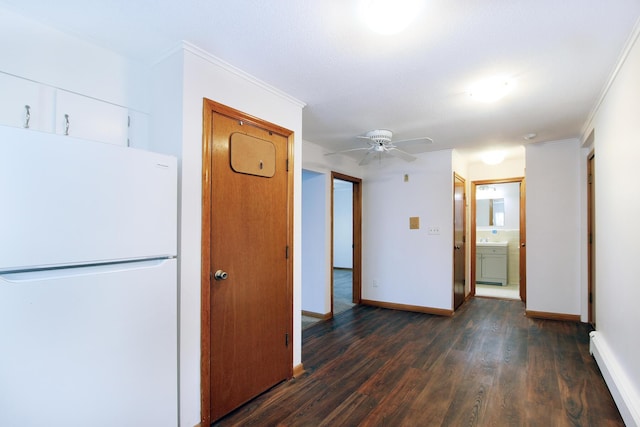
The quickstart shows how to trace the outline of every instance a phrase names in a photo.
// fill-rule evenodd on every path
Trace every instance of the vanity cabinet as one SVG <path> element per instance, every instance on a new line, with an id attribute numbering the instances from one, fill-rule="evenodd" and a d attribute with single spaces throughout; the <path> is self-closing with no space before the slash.
<path id="1" fill-rule="evenodd" d="M 507 286 L 507 244 L 490 244 L 484 245 L 479 242 L 476 246 L 476 283 L 483 284 L 494 284 L 503 286 Z"/>

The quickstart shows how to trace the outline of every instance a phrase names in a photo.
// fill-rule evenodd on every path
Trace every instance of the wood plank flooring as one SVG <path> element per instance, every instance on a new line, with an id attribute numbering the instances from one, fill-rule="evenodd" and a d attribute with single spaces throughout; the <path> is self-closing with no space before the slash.
<path id="1" fill-rule="evenodd" d="M 588 325 L 526 318 L 522 302 L 494 299 L 476 298 L 468 300 L 452 318 L 362 306 L 357 306 L 328 321 L 321 322 L 303 331 L 302 360 L 307 372 L 299 378 L 280 384 L 213 425 L 219 426 L 245 425 L 263 426 L 624 426 L 622 420 L 595 362 L 588 352 Z"/>

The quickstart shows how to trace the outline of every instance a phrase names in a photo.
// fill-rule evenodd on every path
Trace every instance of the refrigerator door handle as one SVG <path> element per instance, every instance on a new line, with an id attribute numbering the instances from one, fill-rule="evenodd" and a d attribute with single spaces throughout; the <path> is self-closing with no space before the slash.
<path id="1" fill-rule="evenodd" d="M 76 276 L 93 275 L 115 273 L 127 270 L 149 268 L 154 268 L 166 262 L 168 262 L 169 258 L 164 258 L 160 259 L 155 259 L 135 261 L 129 261 L 92 265 L 67 266 L 44 269 L 0 273 L 0 278 L 4 281 L 17 284 L 22 283 L 72 277 Z"/>

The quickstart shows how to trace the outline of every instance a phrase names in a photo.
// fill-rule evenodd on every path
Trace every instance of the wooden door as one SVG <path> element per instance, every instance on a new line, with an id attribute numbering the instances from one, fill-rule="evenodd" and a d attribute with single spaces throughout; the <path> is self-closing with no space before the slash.
<path id="1" fill-rule="evenodd" d="M 203 337 L 203 347 L 208 343 L 210 360 L 203 360 L 203 380 L 208 381 L 209 395 L 203 398 L 203 421 L 208 422 L 218 419 L 276 384 L 292 376 L 292 308 L 290 227 L 291 223 L 291 177 L 288 168 L 289 141 L 287 131 L 246 116 L 236 111 L 205 101 L 205 108 L 216 109 L 205 116 L 211 122 L 204 127 L 210 138 L 205 135 L 205 166 L 204 180 L 211 184 L 204 187 L 210 194 L 204 194 L 205 209 L 209 210 L 208 249 L 207 284 L 210 288 L 207 304 L 209 319 L 202 326 L 208 330 L 209 338 Z M 209 418 L 206 409 L 211 409 Z"/>
<path id="2" fill-rule="evenodd" d="M 596 325 L 595 306 L 596 305 L 595 296 L 596 277 L 595 272 L 596 252 L 595 241 L 596 237 L 595 228 L 595 155 L 592 151 L 588 158 L 588 192 L 587 196 L 588 204 L 588 321 L 595 329 Z"/>
<path id="3" fill-rule="evenodd" d="M 524 176 L 520 181 L 520 220 L 519 224 L 520 230 L 520 239 L 519 262 L 519 285 L 520 299 L 526 303 L 527 288 L 526 273 L 526 182 Z"/>
<path id="4" fill-rule="evenodd" d="M 465 179 L 454 173 L 454 268 L 454 310 L 458 308 L 464 301 L 465 297 L 465 267 L 466 261 L 465 250 L 465 202 L 466 198 L 465 185 Z"/>

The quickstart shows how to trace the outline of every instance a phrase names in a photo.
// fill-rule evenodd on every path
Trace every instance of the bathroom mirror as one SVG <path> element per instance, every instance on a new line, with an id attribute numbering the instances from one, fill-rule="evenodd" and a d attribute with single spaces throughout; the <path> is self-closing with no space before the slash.
<path id="1" fill-rule="evenodd" d="M 505 221 L 504 198 L 497 198 L 495 199 L 478 199 L 476 202 L 476 226 L 505 226 Z"/>

